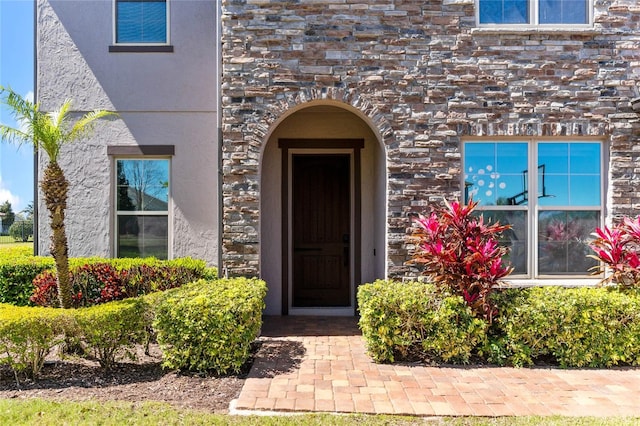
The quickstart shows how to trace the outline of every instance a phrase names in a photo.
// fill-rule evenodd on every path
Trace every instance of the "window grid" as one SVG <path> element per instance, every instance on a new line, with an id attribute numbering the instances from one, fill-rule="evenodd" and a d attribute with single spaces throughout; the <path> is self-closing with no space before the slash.
<path id="1" fill-rule="evenodd" d="M 525 215 L 526 232 L 525 263 L 520 265 L 520 271 L 512 274 L 512 278 L 521 279 L 551 278 L 566 277 L 585 277 L 588 273 L 567 272 L 563 273 L 548 273 L 544 265 L 540 265 L 542 255 L 540 247 L 547 249 L 552 248 L 556 240 L 551 239 L 547 240 L 542 238 L 541 228 L 542 218 L 555 216 L 562 217 L 562 212 L 566 212 L 565 217 L 576 219 L 573 221 L 565 220 L 563 231 L 567 235 L 570 230 L 582 227 L 586 229 L 584 223 L 588 224 L 589 234 L 594 231 L 596 226 L 601 226 L 604 218 L 604 174 L 603 169 L 604 159 L 603 145 L 601 141 L 587 140 L 560 140 L 552 141 L 534 138 L 525 140 L 468 140 L 463 143 L 464 173 L 462 177 L 462 184 L 467 199 L 467 190 L 470 184 L 468 176 L 469 168 L 467 153 L 469 146 L 480 143 L 486 144 L 491 143 L 496 144 L 496 153 L 499 145 L 513 143 L 528 142 L 527 153 L 527 169 L 537 171 L 528 177 L 528 191 L 532 194 L 540 194 L 538 186 L 538 145 L 554 142 L 571 146 L 582 143 L 597 145 L 599 160 L 597 173 L 599 177 L 600 187 L 597 205 L 542 205 L 538 201 L 538 196 L 529 198 L 526 203 L 519 205 L 484 205 L 481 199 L 477 210 L 493 217 L 518 217 L 516 212 L 521 212 Z M 568 248 L 574 246 L 576 241 L 584 241 L 584 239 L 576 240 L 567 239 L 557 241 L 565 243 Z M 567 159 L 567 165 L 571 160 L 571 154 Z M 494 159 L 494 165 L 499 162 Z M 522 246 L 522 240 L 517 243 Z M 525 229 L 518 229 L 519 233 Z"/>
<path id="2" fill-rule="evenodd" d="M 152 256 L 162 259 L 171 258 L 172 236 L 172 229 L 170 217 L 171 201 L 171 162 L 169 158 L 163 157 L 119 157 L 114 159 L 115 166 L 114 193 L 115 226 L 114 235 L 114 249 L 115 257 L 145 257 Z M 124 171 L 125 163 L 140 165 L 139 174 L 134 178 L 135 182 L 130 182 L 128 176 Z M 129 240 L 136 239 L 138 251 L 124 248 L 123 230 L 127 227 L 130 233 Z M 155 246 L 150 240 L 154 235 L 150 231 L 155 224 L 156 232 L 159 224 L 167 237 L 155 235 Z M 147 174 L 147 165 L 160 164 L 162 169 L 157 171 L 158 175 Z M 152 189 L 147 191 L 147 187 L 164 188 L 158 197 L 153 196 L 159 194 Z M 153 183 L 161 178 L 160 186 Z M 154 218 L 162 218 L 162 223 L 156 220 L 154 224 Z M 139 220 L 130 221 L 135 218 Z"/>
<path id="3" fill-rule="evenodd" d="M 476 22 L 479 27 L 502 27 L 523 28 L 532 27 L 569 28 L 587 28 L 592 26 L 593 20 L 593 0 L 520 0 L 521 3 L 527 3 L 519 10 L 528 16 L 521 16 L 525 20 L 518 22 L 507 22 L 508 18 L 504 18 L 504 5 L 507 4 L 515 5 L 519 0 L 476 0 Z M 584 14 L 584 18 L 582 22 L 544 22 L 545 18 L 540 16 L 541 10 L 549 10 L 552 12 L 551 16 L 559 16 L 564 17 L 569 4 L 574 4 L 577 8 L 572 10 L 581 10 Z M 483 22 L 483 11 L 488 3 L 501 4 L 503 11 L 503 20 L 495 22 Z M 540 7 L 541 2 L 548 7 Z M 556 12 L 554 5 L 559 8 Z"/>

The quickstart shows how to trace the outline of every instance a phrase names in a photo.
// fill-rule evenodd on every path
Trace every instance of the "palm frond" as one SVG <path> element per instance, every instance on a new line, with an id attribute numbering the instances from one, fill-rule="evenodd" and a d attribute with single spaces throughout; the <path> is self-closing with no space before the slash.
<path id="1" fill-rule="evenodd" d="M 9 111 L 13 119 L 18 123 L 23 125 L 19 127 L 12 127 L 4 124 L 0 124 L 0 138 L 10 143 L 15 143 L 19 145 L 26 142 L 33 143 L 34 141 L 31 123 L 34 117 L 39 113 L 37 105 L 23 98 L 11 89 L 0 86 L 0 94 L 2 102 L 9 107 Z"/>
<path id="2" fill-rule="evenodd" d="M 118 115 L 115 113 L 110 111 L 102 110 L 94 110 L 83 115 L 73 126 L 70 132 L 68 133 L 67 138 L 70 142 L 76 140 L 80 138 L 92 130 L 95 124 L 96 120 L 106 117 L 111 116 Z"/>
<path id="3" fill-rule="evenodd" d="M 17 128 L 14 128 L 0 123 L 0 139 L 4 140 L 10 143 L 14 143 L 19 145 L 25 142 L 31 142 L 32 138 L 29 134 L 24 132 Z"/>

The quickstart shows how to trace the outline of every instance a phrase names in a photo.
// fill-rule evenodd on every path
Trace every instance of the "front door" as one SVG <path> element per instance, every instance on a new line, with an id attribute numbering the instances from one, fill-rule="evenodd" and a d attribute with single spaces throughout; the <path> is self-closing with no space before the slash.
<path id="1" fill-rule="evenodd" d="M 292 273 L 292 307 L 348 307 L 351 303 L 350 285 L 351 251 L 351 200 L 350 169 L 351 159 L 349 154 L 293 154 L 292 159 Z"/>

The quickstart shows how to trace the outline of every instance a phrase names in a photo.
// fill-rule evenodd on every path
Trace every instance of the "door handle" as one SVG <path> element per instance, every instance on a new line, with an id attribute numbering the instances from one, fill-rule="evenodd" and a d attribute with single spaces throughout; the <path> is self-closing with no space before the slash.
<path id="1" fill-rule="evenodd" d="M 349 265 L 349 255 L 350 249 L 348 246 L 343 248 L 343 265 L 346 267 L 350 266 Z"/>

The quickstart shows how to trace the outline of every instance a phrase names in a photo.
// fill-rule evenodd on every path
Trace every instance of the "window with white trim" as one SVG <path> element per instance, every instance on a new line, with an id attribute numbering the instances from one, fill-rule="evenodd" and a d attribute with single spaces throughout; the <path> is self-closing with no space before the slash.
<path id="1" fill-rule="evenodd" d="M 114 0 L 115 28 L 114 40 L 116 44 L 166 44 L 169 42 L 168 37 L 168 0 Z"/>
<path id="2" fill-rule="evenodd" d="M 472 199 L 479 202 L 477 209 L 486 219 L 512 225 L 512 229 L 504 233 L 502 243 L 510 247 L 509 261 L 514 268 L 513 278 L 538 278 L 564 276 L 583 277 L 589 275 L 589 269 L 598 263 L 593 259 L 586 256 L 591 253 L 587 243 L 594 228 L 602 226 L 604 185 L 603 178 L 602 143 L 598 141 L 529 139 L 509 141 L 481 140 L 466 141 L 463 148 L 464 176 L 463 184 L 465 201 Z"/>
<path id="3" fill-rule="evenodd" d="M 116 189 L 115 193 L 116 217 L 116 238 L 115 245 L 116 257 L 155 257 L 159 259 L 167 259 L 169 255 L 169 241 L 170 159 L 163 159 L 117 158 L 116 163 Z"/>
<path id="4" fill-rule="evenodd" d="M 515 26 L 544 26 L 549 25 L 553 26 L 566 25 L 584 26 L 591 24 L 591 11 L 592 5 L 591 0 L 476 0 L 477 10 L 477 21 L 480 26 L 486 25 Z"/>

